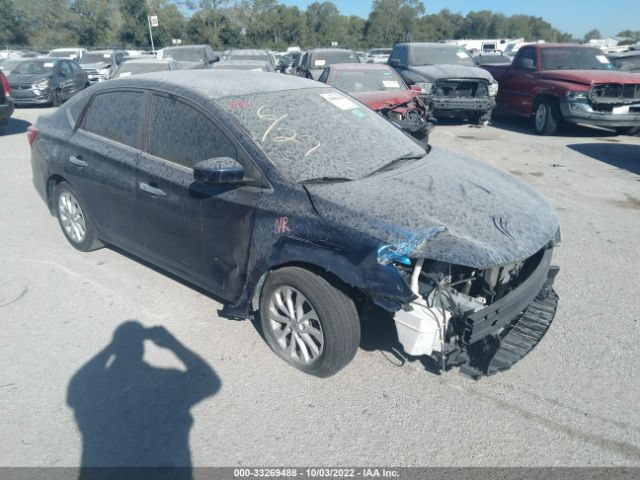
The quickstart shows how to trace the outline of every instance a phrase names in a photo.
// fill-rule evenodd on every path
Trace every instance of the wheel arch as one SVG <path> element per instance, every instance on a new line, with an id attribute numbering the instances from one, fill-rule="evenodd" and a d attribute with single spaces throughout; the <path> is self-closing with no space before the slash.
<path id="1" fill-rule="evenodd" d="M 58 174 L 53 174 L 47 179 L 46 188 L 46 195 L 47 205 L 51 214 L 54 215 L 55 211 L 53 201 L 53 191 L 57 185 L 63 182 L 69 183 L 65 178 Z"/>

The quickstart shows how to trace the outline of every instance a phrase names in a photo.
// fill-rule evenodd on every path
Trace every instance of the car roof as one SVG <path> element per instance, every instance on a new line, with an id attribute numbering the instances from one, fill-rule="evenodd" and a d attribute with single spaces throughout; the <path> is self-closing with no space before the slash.
<path id="1" fill-rule="evenodd" d="M 399 43 L 395 46 L 406 46 L 410 47 L 423 46 L 433 47 L 446 48 L 456 49 L 463 48 L 462 46 L 454 44 L 441 43 L 427 42 L 408 42 L 404 43 Z"/>
<path id="2" fill-rule="evenodd" d="M 116 87 L 122 85 L 148 87 L 171 87 L 177 90 L 186 89 L 214 100 L 230 96 L 240 96 L 259 93 L 314 88 L 332 88 L 325 84 L 291 75 L 277 75 L 273 73 L 237 70 L 209 69 L 205 70 L 183 70 L 149 73 L 104 82 L 103 85 Z"/>
<path id="3" fill-rule="evenodd" d="M 388 65 L 380 63 L 379 64 L 369 63 L 339 63 L 337 64 L 333 64 L 327 67 L 333 70 L 337 69 L 340 70 L 393 70 Z"/>
<path id="4" fill-rule="evenodd" d="M 127 58 L 125 62 L 125 63 L 129 64 L 134 63 L 147 63 L 166 64 L 170 63 L 175 60 L 168 58 L 170 59 L 160 59 L 153 57 L 154 58 L 142 57 L 135 57 L 131 58 Z"/>
<path id="5" fill-rule="evenodd" d="M 187 45 L 175 46 L 167 47 L 163 50 L 177 50 L 188 49 L 199 48 L 203 48 L 207 47 L 207 45 L 201 44 L 196 44 L 192 45 Z"/>
<path id="6" fill-rule="evenodd" d="M 229 55 L 238 55 L 240 56 L 245 55 L 254 55 L 261 54 L 268 55 L 268 51 L 261 49 L 231 49 L 229 53 Z"/>

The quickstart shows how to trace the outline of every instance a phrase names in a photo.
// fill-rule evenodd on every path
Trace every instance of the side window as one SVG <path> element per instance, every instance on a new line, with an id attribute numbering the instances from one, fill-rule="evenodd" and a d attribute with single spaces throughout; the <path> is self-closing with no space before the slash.
<path id="1" fill-rule="evenodd" d="M 69 75 L 72 73 L 72 69 L 70 66 L 69 62 L 63 61 L 61 62 L 60 63 L 60 71 L 65 75 Z"/>
<path id="2" fill-rule="evenodd" d="M 299 65 L 304 66 L 304 67 L 308 66 L 307 63 L 308 55 L 306 52 L 302 57 L 299 63 Z"/>
<path id="3" fill-rule="evenodd" d="M 216 125 L 202 113 L 194 108 L 172 97 L 154 95 L 152 101 L 152 108 L 149 137 L 149 152 L 153 155 L 176 163 L 191 168 L 198 162 L 212 158 L 221 157 L 236 158 L 236 149 L 233 144 Z"/>
<path id="4" fill-rule="evenodd" d="M 406 67 L 409 63 L 408 58 L 408 46 L 404 46 L 399 48 L 399 56 L 400 66 Z"/>
<path id="5" fill-rule="evenodd" d="M 132 147 L 137 148 L 140 128 L 139 114 L 141 110 L 143 94 L 139 92 L 120 91 L 97 94 L 91 104 L 85 116 L 83 129 L 89 132 Z"/>
<path id="6" fill-rule="evenodd" d="M 75 62 L 69 62 L 73 71 L 77 73 L 82 71 L 82 69 L 78 63 L 74 61 Z"/>
<path id="7" fill-rule="evenodd" d="M 530 70 L 537 67 L 537 61 L 535 49 L 529 48 L 521 50 L 518 61 L 516 67 L 520 69 Z"/>

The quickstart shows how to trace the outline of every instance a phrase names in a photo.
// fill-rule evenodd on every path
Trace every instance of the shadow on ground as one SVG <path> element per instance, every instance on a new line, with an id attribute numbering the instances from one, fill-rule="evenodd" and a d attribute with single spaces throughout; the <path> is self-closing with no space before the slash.
<path id="1" fill-rule="evenodd" d="M 82 452 L 79 479 L 99 479 L 116 478 L 119 474 L 113 467 L 169 467 L 174 470 L 154 472 L 153 478 L 192 479 L 189 433 L 194 421 L 189 410 L 199 402 L 218 393 L 221 383 L 214 371 L 205 361 L 181 343 L 163 327 L 146 328 L 136 321 L 127 321 L 115 330 L 112 341 L 78 370 L 70 381 L 68 387 L 67 403 L 73 410 L 77 424 L 82 436 Z M 144 344 L 147 340 L 173 353 L 184 366 L 184 370 L 154 367 L 144 361 Z"/>
<path id="2" fill-rule="evenodd" d="M 27 121 L 15 118 L 9 118 L 7 125 L 0 125 L 0 136 L 6 136 L 20 134 L 26 132 L 31 123 Z"/>
<path id="3" fill-rule="evenodd" d="M 568 148 L 599 161 L 630 172 L 635 174 L 640 175 L 640 145 L 634 144 L 587 143 L 583 144 L 578 144 L 568 145 Z"/>

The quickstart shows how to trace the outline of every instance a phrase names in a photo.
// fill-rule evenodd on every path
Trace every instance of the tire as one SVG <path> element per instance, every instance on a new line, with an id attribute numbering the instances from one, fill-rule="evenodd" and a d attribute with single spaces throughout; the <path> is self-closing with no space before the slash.
<path id="1" fill-rule="evenodd" d="M 556 102 L 544 99 L 536 103 L 534 114 L 534 123 L 535 129 L 538 134 L 547 136 L 554 135 L 558 132 L 560 124 L 562 120 L 562 115 Z"/>
<path id="2" fill-rule="evenodd" d="M 69 184 L 65 182 L 61 182 L 54 187 L 53 192 L 53 201 L 54 209 L 63 233 L 68 242 L 75 248 L 80 251 L 85 252 L 96 250 L 104 246 L 95 236 L 95 230 L 87 214 L 87 210 L 84 204 L 79 198 L 77 194 Z"/>
<path id="3" fill-rule="evenodd" d="M 615 129 L 618 134 L 621 135 L 636 136 L 639 132 L 640 134 L 640 126 L 635 126 L 637 127 L 619 127 Z"/>
<path id="4" fill-rule="evenodd" d="M 349 363 L 356 354 L 360 341 L 360 328 L 359 317 L 353 300 L 322 277 L 308 270 L 297 267 L 286 267 L 272 273 L 267 279 L 262 291 L 260 302 L 260 322 L 265 339 L 272 350 L 286 362 L 304 372 L 319 377 L 327 377 L 333 375 Z M 294 312 L 293 316 L 288 314 L 287 303 L 291 305 Z M 281 331 L 280 339 L 276 336 Z"/>
<path id="5" fill-rule="evenodd" d="M 474 125 L 481 126 L 488 126 L 491 120 L 491 112 L 483 114 L 477 115 L 471 119 L 471 121 Z"/>
<path id="6" fill-rule="evenodd" d="M 58 90 L 57 89 L 54 93 L 52 100 L 51 105 L 55 107 L 58 107 L 63 104 L 62 99 L 61 92 Z"/>

